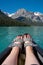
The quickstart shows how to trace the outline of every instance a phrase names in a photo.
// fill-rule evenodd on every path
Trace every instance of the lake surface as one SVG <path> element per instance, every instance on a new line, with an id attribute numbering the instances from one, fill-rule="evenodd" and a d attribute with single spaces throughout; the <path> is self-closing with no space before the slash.
<path id="1" fill-rule="evenodd" d="M 29 33 L 32 37 L 35 42 L 39 45 L 40 45 L 41 48 L 43 48 L 43 26 L 32 26 L 30 27 L 0 27 L 0 52 L 2 52 L 7 46 L 8 48 L 8 46 L 16 36 L 20 34 Z"/>

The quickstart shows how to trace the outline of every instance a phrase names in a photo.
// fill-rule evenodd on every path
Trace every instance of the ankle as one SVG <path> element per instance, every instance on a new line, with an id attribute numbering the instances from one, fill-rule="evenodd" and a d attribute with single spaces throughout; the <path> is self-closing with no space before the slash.
<path id="1" fill-rule="evenodd" d="M 31 46 L 27 46 L 26 49 L 26 51 L 32 51 L 32 47 Z M 27 44 L 29 44 L 33 43 L 30 41 L 26 41 L 25 44 L 29 43 Z"/>
<path id="2" fill-rule="evenodd" d="M 26 49 L 26 53 L 33 53 L 33 50 L 31 46 L 27 46 Z"/>
<path id="3" fill-rule="evenodd" d="M 19 47 L 13 47 L 11 52 L 15 53 L 19 53 Z"/>

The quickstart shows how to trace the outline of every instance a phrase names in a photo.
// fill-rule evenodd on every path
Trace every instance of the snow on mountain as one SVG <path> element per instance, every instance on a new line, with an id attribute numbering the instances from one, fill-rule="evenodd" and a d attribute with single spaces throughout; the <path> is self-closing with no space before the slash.
<path id="1" fill-rule="evenodd" d="M 26 12 L 26 10 L 24 9 L 20 9 L 16 12 L 11 14 L 8 14 L 8 16 L 13 18 L 15 15 L 15 19 L 16 18 L 22 15 L 23 13 L 23 16 Z"/>
<path id="2" fill-rule="evenodd" d="M 42 13 L 38 12 L 34 12 L 34 15 L 38 16 L 43 15 Z"/>
<path id="3" fill-rule="evenodd" d="M 43 14 L 39 12 L 31 12 L 24 9 L 19 9 L 19 10 L 11 15 L 11 18 L 15 19 L 19 17 L 24 17 L 29 18 L 33 21 L 37 21 L 41 22 L 42 21 L 43 23 Z"/>
<path id="4" fill-rule="evenodd" d="M 10 17 L 15 14 L 13 13 L 11 14 L 6 12 L 2 12 L 5 14 L 9 17 Z"/>
<path id="5" fill-rule="evenodd" d="M 10 17 L 15 14 L 13 13 L 11 14 L 7 12 L 0 10 L 2 12 L 9 17 Z"/>
<path id="6" fill-rule="evenodd" d="M 31 12 L 26 11 L 28 10 L 23 9 L 19 9 L 18 11 L 14 13 L 11 17 L 14 19 L 22 16 L 25 17 L 30 17 L 28 16 L 32 14 L 33 16 L 33 13 Z"/>
<path id="7" fill-rule="evenodd" d="M 21 9 L 20 9 L 16 12 L 11 14 L 4 12 L 5 14 L 13 19 L 15 19 L 19 17 L 23 17 L 30 18 L 32 21 L 36 21 L 43 22 L 43 14 L 39 12 L 32 12 L 28 11 L 23 8 Z"/>
<path id="8" fill-rule="evenodd" d="M 9 17 L 13 16 L 14 14 L 13 12 L 12 14 L 8 14 Z"/>

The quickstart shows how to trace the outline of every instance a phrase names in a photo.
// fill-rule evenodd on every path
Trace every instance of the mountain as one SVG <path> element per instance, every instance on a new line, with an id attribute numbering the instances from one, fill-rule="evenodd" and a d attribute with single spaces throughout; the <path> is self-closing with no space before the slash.
<path id="1" fill-rule="evenodd" d="M 38 12 L 34 12 L 34 15 L 38 16 L 43 15 L 42 13 Z"/>
<path id="2" fill-rule="evenodd" d="M 17 12 L 10 14 L 1 10 L 0 11 L 0 26 L 4 25 L 7 26 L 26 26 L 35 25 L 40 26 L 38 25 L 42 26 L 43 24 L 43 14 L 39 12 L 31 12 L 24 9 L 19 9 Z"/>
<path id="3" fill-rule="evenodd" d="M 7 14 L 1 10 L 0 11 L 0 26 L 28 26 L 26 24 L 17 20 L 15 20 L 10 17 L 8 17 L 8 14 Z"/>
<path id="4" fill-rule="evenodd" d="M 37 22 L 43 22 L 43 14 L 39 12 L 30 12 L 24 9 L 19 9 L 18 11 L 9 15 L 7 15 L 13 19 L 15 19 L 21 17 L 30 18 L 34 23 L 34 21 Z"/>

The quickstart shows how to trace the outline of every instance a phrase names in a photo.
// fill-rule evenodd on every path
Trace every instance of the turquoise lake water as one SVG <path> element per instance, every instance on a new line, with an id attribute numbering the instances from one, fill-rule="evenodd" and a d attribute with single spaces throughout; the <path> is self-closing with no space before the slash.
<path id="1" fill-rule="evenodd" d="M 40 45 L 41 48 L 43 48 L 43 26 L 39 27 L 41 26 L 32 26 L 30 27 L 0 27 L 0 52 L 2 52 L 7 46 L 8 48 L 8 46 L 16 36 L 20 34 L 29 33 L 32 37 L 35 42 L 39 45 Z"/>

